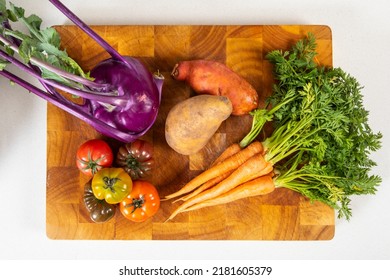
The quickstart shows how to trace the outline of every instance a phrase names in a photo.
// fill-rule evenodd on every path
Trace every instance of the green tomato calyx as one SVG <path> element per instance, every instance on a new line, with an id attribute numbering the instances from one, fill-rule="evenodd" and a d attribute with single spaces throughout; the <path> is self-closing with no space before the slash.
<path id="1" fill-rule="evenodd" d="M 111 178 L 107 176 L 105 176 L 104 178 L 103 176 L 103 181 L 105 185 L 104 184 L 104 189 L 108 189 L 112 192 L 115 193 L 114 184 L 115 186 L 116 182 L 120 180 L 119 178 Z"/>

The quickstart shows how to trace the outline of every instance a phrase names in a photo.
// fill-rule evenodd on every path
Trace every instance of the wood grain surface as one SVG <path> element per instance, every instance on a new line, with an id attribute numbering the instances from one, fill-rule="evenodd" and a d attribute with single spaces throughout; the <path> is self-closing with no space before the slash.
<path id="1" fill-rule="evenodd" d="M 92 138 L 101 138 L 107 140 L 116 152 L 121 143 L 103 137 L 88 125 L 65 112 L 49 104 L 47 110 L 47 217 L 47 236 L 52 239 L 189 240 L 328 240 L 333 238 L 335 231 L 335 215 L 334 210 L 320 203 L 312 203 L 297 193 L 284 189 L 278 189 L 269 195 L 245 199 L 228 204 L 180 214 L 171 222 L 164 223 L 167 217 L 178 206 L 170 201 L 162 201 L 160 210 L 153 218 L 141 223 L 134 223 L 127 220 L 117 210 L 115 217 L 107 223 L 99 224 L 91 222 L 82 202 L 83 185 L 89 180 L 79 172 L 75 164 L 75 153 L 80 144 Z M 210 59 L 222 62 L 247 79 L 258 91 L 262 104 L 271 91 L 273 81 L 271 64 L 263 58 L 268 52 L 275 49 L 288 49 L 291 45 L 311 32 L 316 36 L 318 45 L 318 63 L 332 66 L 332 39 L 331 30 L 326 26 L 311 26 L 94 26 L 93 28 L 122 54 L 140 58 L 152 72 L 159 70 L 166 78 L 158 117 L 153 127 L 143 138 L 153 143 L 156 162 L 156 167 L 153 174 L 148 180 L 156 185 L 162 197 L 175 191 L 208 166 L 222 150 L 230 144 L 239 141 L 249 130 L 251 123 L 251 116 L 237 117 L 232 116 L 223 123 L 206 147 L 196 154 L 189 156 L 182 156 L 170 149 L 165 140 L 164 127 L 167 114 L 173 105 L 193 95 L 191 89 L 182 82 L 175 81 L 169 76 L 173 67 L 179 60 L 198 59 Z M 99 61 L 108 57 L 107 53 L 75 26 L 56 26 L 62 37 L 62 43 L 67 52 L 87 70 L 92 69 Z"/>

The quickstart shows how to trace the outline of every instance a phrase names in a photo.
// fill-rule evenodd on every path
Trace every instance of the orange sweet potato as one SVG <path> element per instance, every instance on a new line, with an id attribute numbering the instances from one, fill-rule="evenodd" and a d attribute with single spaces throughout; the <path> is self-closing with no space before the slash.
<path id="1" fill-rule="evenodd" d="M 258 96 L 257 92 L 245 79 L 229 68 L 225 64 L 214 61 L 206 60 L 192 60 L 188 61 L 182 61 L 176 64 L 171 74 L 173 78 L 180 81 L 184 81 L 198 94 L 207 94 L 221 96 L 226 96 L 231 101 L 233 108 L 232 115 L 243 115 L 248 113 L 258 107 Z"/>

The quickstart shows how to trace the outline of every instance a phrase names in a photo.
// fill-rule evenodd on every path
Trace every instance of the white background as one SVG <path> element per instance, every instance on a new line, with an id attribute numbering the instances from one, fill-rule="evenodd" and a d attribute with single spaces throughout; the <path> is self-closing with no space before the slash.
<path id="1" fill-rule="evenodd" d="M 54 241 L 47 238 L 45 228 L 46 162 L 46 103 L 16 86 L 11 86 L 0 76 L 0 259 L 202 259 L 315 259 L 319 260 L 348 259 L 390 259 L 390 200 L 389 171 L 390 145 L 389 140 L 390 100 L 389 82 L 390 23 L 388 1 L 306 0 L 302 1 L 276 0 L 251 1 L 207 0 L 186 1 L 180 0 L 109 0 L 63 0 L 63 2 L 88 24 L 242 24 L 318 24 L 331 26 L 333 38 L 333 64 L 354 75 L 364 87 L 365 105 L 370 112 L 370 122 L 372 129 L 384 133 L 383 148 L 372 156 L 379 166 L 373 172 L 382 176 L 383 182 L 375 196 L 353 197 L 353 216 L 350 222 L 337 219 L 335 238 L 330 241 L 313 242 L 229 241 L 163 241 Z M 17 5 L 23 6 L 29 13 L 35 13 L 43 18 L 45 26 L 69 24 L 68 20 L 46 0 L 12 0 Z"/>

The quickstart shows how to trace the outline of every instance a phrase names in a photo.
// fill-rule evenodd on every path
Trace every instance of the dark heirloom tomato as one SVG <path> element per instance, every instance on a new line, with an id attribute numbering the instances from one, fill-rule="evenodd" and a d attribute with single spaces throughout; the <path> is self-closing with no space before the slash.
<path id="1" fill-rule="evenodd" d="M 120 206 L 120 210 L 124 217 L 132 221 L 137 222 L 142 222 L 155 215 L 158 210 L 160 206 L 160 198 L 157 190 L 153 185 L 146 181 L 134 181 L 132 191 L 125 199 L 121 201 Z"/>
<path id="2" fill-rule="evenodd" d="M 101 169 L 105 167 L 110 167 L 113 161 L 113 153 L 109 145 L 105 141 L 98 139 L 93 139 L 85 142 L 79 147 L 77 151 L 77 155 L 76 164 L 80 171 L 85 174 L 91 176 Z"/>
<path id="3" fill-rule="evenodd" d="M 85 184 L 83 198 L 84 204 L 90 215 L 91 220 L 96 223 L 101 223 L 105 222 L 109 220 L 114 216 L 116 209 L 116 205 L 107 203 L 105 200 L 101 200 L 97 199 L 93 193 L 91 186 L 91 180 Z"/>
<path id="4" fill-rule="evenodd" d="M 125 144 L 119 148 L 116 159 L 116 164 L 121 167 L 130 175 L 133 180 L 135 180 L 149 176 L 154 166 L 153 151 L 153 146 L 149 142 L 142 140 L 138 139 L 133 142 Z"/>

